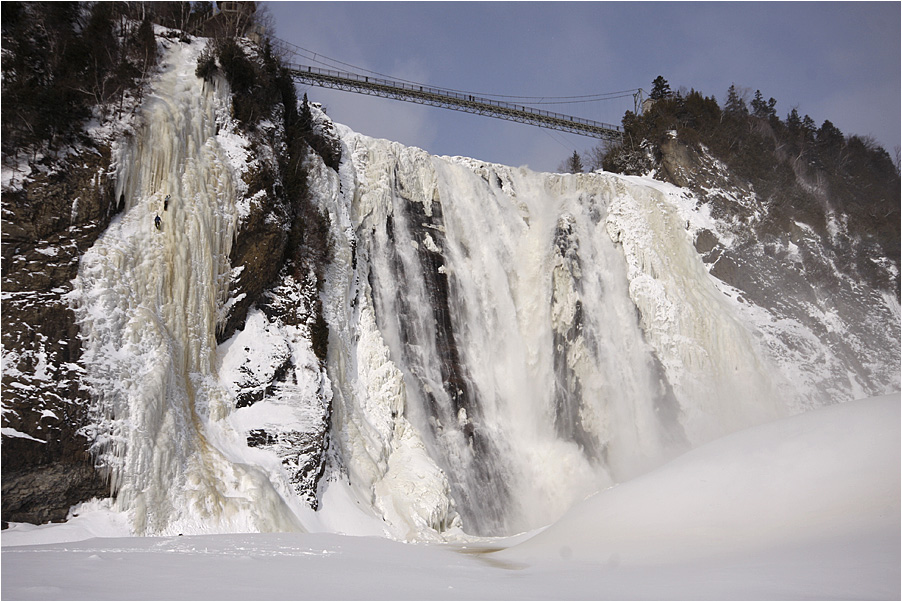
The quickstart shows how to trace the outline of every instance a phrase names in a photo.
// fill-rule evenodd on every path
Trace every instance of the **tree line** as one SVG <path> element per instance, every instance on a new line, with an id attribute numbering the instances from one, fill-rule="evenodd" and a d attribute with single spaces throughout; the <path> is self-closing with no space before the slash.
<path id="1" fill-rule="evenodd" d="M 853 135 L 847 137 L 828 119 L 818 127 L 809 115 L 800 116 L 795 107 L 782 120 L 776 113 L 776 100 L 772 97 L 766 100 L 760 90 L 756 90 L 752 99 L 748 103 L 734 84 L 728 89 L 723 107 L 713 98 L 693 89 L 688 92 L 673 92 L 664 78 L 660 76 L 654 81 L 646 110 L 639 116 L 628 110 L 623 118 L 624 136 L 622 145 L 607 150 L 603 167 L 617 171 L 641 169 L 642 143 L 660 144 L 673 130 L 681 141 L 691 146 L 703 144 L 717 156 L 732 166 L 747 171 L 755 171 L 763 151 L 772 151 L 816 169 L 835 174 L 852 164 L 863 159 L 884 175 L 890 176 L 898 170 L 888 153 L 871 138 Z"/>
<path id="2" fill-rule="evenodd" d="M 811 184 L 830 199 L 832 208 L 843 213 L 851 229 L 877 241 L 888 255 L 898 261 L 900 252 L 899 233 L 900 175 L 898 161 L 870 137 L 845 134 L 828 119 L 819 125 L 808 115 L 802 115 L 793 107 L 783 119 L 776 113 L 777 100 L 756 90 L 750 99 L 733 84 L 728 88 L 723 106 L 715 98 L 694 90 L 674 92 L 663 76 L 657 76 L 640 115 L 628 110 L 622 120 L 624 134 L 621 142 L 607 147 L 598 146 L 581 158 L 577 152 L 562 165 L 563 171 L 581 171 L 584 164 L 591 170 L 600 169 L 617 173 L 644 174 L 661 165 L 662 147 L 672 140 L 701 153 L 706 152 L 726 164 L 733 173 L 752 184 L 758 197 L 788 218 L 800 217 L 818 229 L 826 229 L 825 214 L 811 195 Z"/>
<path id="3" fill-rule="evenodd" d="M 32 154 L 58 150 L 73 143 L 80 137 L 85 120 L 95 116 L 102 122 L 112 116 L 121 114 L 129 96 L 139 100 L 144 86 L 155 67 L 158 60 L 154 24 L 166 28 L 168 36 L 186 39 L 187 34 L 206 36 L 242 35 L 255 19 L 253 8 L 227 16 L 217 15 L 212 2 L 124 2 L 15 2 L 2 2 L 2 93 L 3 97 L 2 150 L 4 157 L 15 159 L 22 151 Z"/>
<path id="4" fill-rule="evenodd" d="M 591 171 L 598 169 L 631 174 L 644 173 L 653 168 L 656 147 L 674 132 L 681 141 L 695 148 L 702 144 L 731 166 L 749 172 L 760 166 L 761 151 L 770 150 L 814 168 L 835 174 L 856 163 L 869 163 L 877 172 L 887 176 L 898 175 L 899 165 L 873 138 L 854 135 L 847 136 L 828 119 L 819 126 L 808 114 L 802 116 L 794 106 L 783 120 L 778 116 L 776 108 L 777 100 L 772 97 L 765 100 L 761 91 L 757 89 L 749 102 L 734 84 L 727 91 L 723 107 L 714 96 L 707 96 L 696 90 L 674 92 L 662 75 L 654 80 L 644 111 L 640 115 L 628 110 L 622 120 L 624 134 L 621 144 L 596 147 L 582 154 L 575 151 L 562 165 L 562 171 L 582 171 L 583 165 Z"/>
<path id="5" fill-rule="evenodd" d="M 198 27 L 213 13 L 212 2 L 2 2 L 2 8 L 3 83 L 2 149 L 4 156 L 16 158 L 21 151 L 53 151 L 72 143 L 79 137 L 84 121 L 94 114 L 102 121 L 116 111 L 121 112 L 128 95 L 140 96 L 142 82 L 146 80 L 158 61 L 153 23 L 174 28 Z"/>

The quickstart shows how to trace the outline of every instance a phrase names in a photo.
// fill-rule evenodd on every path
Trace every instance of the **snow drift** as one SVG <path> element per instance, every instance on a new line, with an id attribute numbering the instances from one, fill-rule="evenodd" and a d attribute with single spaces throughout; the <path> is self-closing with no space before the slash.
<path id="1" fill-rule="evenodd" d="M 886 545 L 898 557 L 900 514 L 900 482 L 899 395 L 890 395 L 833 406 L 742 431 L 693 450 L 651 473 L 599 493 L 571 509 L 565 517 L 535 537 L 500 554 L 504 558 L 528 559 L 561 553 L 576 561 L 606 562 L 612 559 L 624 564 L 668 562 L 676 558 L 688 560 L 764 552 L 799 547 L 836 546 L 838 541 L 861 539 Z"/>
<path id="2" fill-rule="evenodd" d="M 898 599 L 900 578 L 899 516 L 900 398 L 894 395 L 833 406 L 753 428 L 710 442 L 639 478 L 601 492 L 574 507 L 560 521 L 532 537 L 437 545 L 406 545 L 379 538 L 315 534 L 264 534 L 128 538 L 129 527 L 107 511 L 84 505 L 67 525 L 16 525 L 3 532 L 3 599 L 704 599 Z"/>

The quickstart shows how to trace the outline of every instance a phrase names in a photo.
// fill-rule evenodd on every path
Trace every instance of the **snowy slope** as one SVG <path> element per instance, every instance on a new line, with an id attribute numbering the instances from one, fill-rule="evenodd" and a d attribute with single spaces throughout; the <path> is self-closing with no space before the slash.
<path id="1" fill-rule="evenodd" d="M 273 534 L 127 538 L 128 528 L 105 511 L 88 509 L 65 525 L 17 526 L 2 532 L 2 595 L 4 599 L 743 599 L 898 599 L 900 594 L 899 395 L 842 404 L 754 428 L 709 443 L 644 476 L 598 494 L 571 510 L 557 523 L 528 539 L 484 540 L 461 544 L 403 544 L 380 538 L 316 534 Z"/>
<path id="2" fill-rule="evenodd" d="M 736 555 L 801 546 L 835 545 L 837 541 L 860 538 L 888 544 L 898 540 L 900 476 L 899 395 L 891 395 L 832 406 L 737 433 L 694 450 L 651 473 L 599 493 L 571 509 L 565 517 L 534 538 L 500 555 L 510 559 L 527 559 L 560 552 L 564 545 L 569 559 L 599 562 L 614 559 L 624 564 L 643 564 Z"/>

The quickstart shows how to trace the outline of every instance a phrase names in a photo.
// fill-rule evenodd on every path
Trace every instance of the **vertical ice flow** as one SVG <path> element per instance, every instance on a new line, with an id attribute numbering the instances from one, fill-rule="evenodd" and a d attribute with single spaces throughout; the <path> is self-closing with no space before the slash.
<path id="1" fill-rule="evenodd" d="M 217 117 L 229 108 L 227 85 L 222 81 L 206 84 L 193 73 L 200 44 L 183 45 L 175 43 L 166 58 L 167 66 L 143 107 L 143 127 L 118 154 L 117 197 L 124 200 L 124 211 L 82 259 L 76 283 L 75 307 L 84 341 L 87 382 L 93 387 L 96 429 L 95 453 L 109 473 L 118 508 L 131 512 L 135 532 L 152 534 L 213 531 L 253 531 L 298 528 L 292 515 L 263 472 L 227 458 L 229 449 L 242 443 L 221 421 L 231 404 L 215 377 L 217 315 L 228 291 L 229 255 L 236 224 L 234 177 L 217 138 Z M 154 226 L 154 217 L 162 219 L 160 229 Z"/>

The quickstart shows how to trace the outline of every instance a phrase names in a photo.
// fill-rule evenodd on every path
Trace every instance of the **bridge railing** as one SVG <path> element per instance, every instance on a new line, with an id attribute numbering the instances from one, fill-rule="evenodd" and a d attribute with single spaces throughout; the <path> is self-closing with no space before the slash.
<path id="1" fill-rule="evenodd" d="M 394 95 L 400 95 L 432 102 L 436 101 L 462 107 L 466 110 L 474 110 L 498 116 L 513 116 L 526 119 L 536 124 L 547 124 L 558 129 L 570 129 L 577 131 L 589 132 L 593 135 L 604 137 L 619 137 L 623 132 L 619 126 L 534 108 L 526 105 L 519 105 L 446 89 L 358 74 L 304 65 L 289 64 L 288 68 L 296 78 L 330 82 L 341 85 L 357 84 L 361 87 Z"/>

